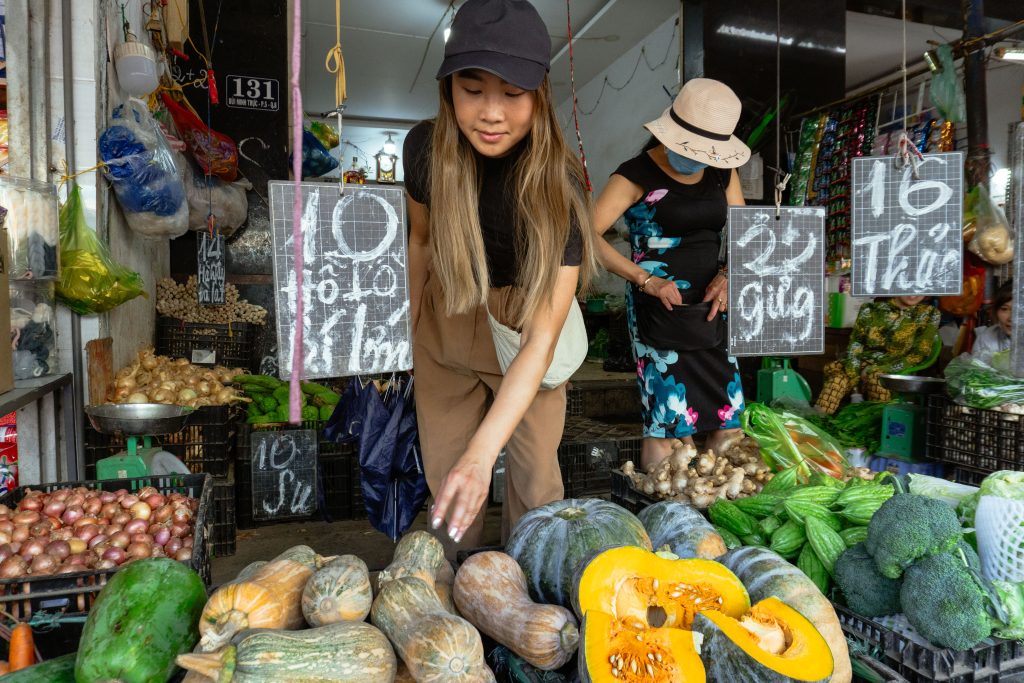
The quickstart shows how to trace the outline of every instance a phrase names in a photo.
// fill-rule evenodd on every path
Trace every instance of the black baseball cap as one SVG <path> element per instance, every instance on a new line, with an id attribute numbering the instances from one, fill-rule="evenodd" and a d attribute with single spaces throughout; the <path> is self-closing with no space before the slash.
<path id="1" fill-rule="evenodd" d="M 445 56 L 436 78 L 441 79 L 464 69 L 480 69 L 494 74 L 511 84 L 526 90 L 536 90 L 541 84 L 550 66 L 551 41 L 546 26 L 535 8 L 526 0 L 467 0 L 456 13 L 451 28 L 451 34 L 445 46 Z"/>

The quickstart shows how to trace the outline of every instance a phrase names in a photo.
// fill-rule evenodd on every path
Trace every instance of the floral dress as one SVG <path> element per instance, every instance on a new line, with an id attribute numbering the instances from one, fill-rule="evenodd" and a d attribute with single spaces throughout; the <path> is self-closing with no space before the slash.
<path id="1" fill-rule="evenodd" d="M 614 172 L 642 188 L 643 196 L 623 214 L 629 231 L 633 262 L 653 275 L 676 283 L 686 304 L 699 303 L 711 281 L 717 273 L 722 231 L 727 219 L 727 203 L 724 189 L 729 180 L 729 171 L 706 168 L 701 181 L 692 185 L 680 183 L 667 175 L 645 151 L 623 164 Z M 626 291 L 627 321 L 632 341 L 643 408 L 644 436 L 660 438 L 681 438 L 705 431 L 738 427 L 744 400 L 737 360 L 729 355 L 724 340 L 721 346 L 684 352 L 650 347 L 638 339 L 634 297 L 651 295 L 640 293 L 635 285 L 629 284 Z"/>

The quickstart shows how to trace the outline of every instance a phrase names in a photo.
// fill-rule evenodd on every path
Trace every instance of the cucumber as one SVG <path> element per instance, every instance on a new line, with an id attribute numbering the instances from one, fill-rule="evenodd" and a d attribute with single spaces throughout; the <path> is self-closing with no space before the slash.
<path id="1" fill-rule="evenodd" d="M 3 683 L 75 683 L 75 671 L 76 653 L 70 653 L 2 676 Z"/>
<path id="2" fill-rule="evenodd" d="M 739 537 L 747 536 L 753 534 L 757 526 L 756 520 L 752 517 L 738 508 L 735 503 L 725 500 L 716 500 L 707 511 L 713 524 L 727 529 Z"/>
<path id="3" fill-rule="evenodd" d="M 838 558 L 846 549 L 846 545 L 839 533 L 832 529 L 824 522 L 814 517 L 808 516 L 805 521 L 805 527 L 808 543 L 830 576 L 834 574 L 835 564 Z"/>
<path id="4" fill-rule="evenodd" d="M 842 527 L 842 523 L 840 517 L 828 510 L 825 506 L 811 502 L 805 502 L 787 499 L 784 503 L 784 508 L 791 520 L 801 524 L 806 524 L 807 518 L 813 517 L 829 526 L 833 531 L 838 532 Z"/>
<path id="5" fill-rule="evenodd" d="M 200 577 L 185 564 L 166 558 L 151 558 L 133 562 L 116 572 L 100 593 L 86 620 L 79 646 L 74 676 L 79 682 L 116 681 L 123 683 L 148 683 L 168 680 L 175 668 L 175 656 L 190 651 L 198 640 L 198 622 L 206 601 L 206 590 Z"/>

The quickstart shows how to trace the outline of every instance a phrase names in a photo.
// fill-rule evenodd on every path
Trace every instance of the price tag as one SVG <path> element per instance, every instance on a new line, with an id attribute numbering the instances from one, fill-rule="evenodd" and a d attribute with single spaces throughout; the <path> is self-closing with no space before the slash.
<path id="1" fill-rule="evenodd" d="M 212 236 L 209 231 L 203 230 L 198 233 L 197 248 L 197 299 L 200 304 L 207 305 L 223 305 L 225 301 L 225 258 L 224 237 L 222 233 L 215 231 Z"/>
<path id="2" fill-rule="evenodd" d="M 318 455 L 317 434 L 315 430 L 286 430 L 282 431 L 257 431 L 250 434 L 251 457 L 253 519 L 260 520 L 308 516 L 317 510 L 317 459 Z"/>

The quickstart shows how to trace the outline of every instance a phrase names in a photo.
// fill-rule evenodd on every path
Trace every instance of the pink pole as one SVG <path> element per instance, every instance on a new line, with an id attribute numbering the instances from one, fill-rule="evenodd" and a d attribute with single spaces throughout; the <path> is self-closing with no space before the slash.
<path id="1" fill-rule="evenodd" d="M 302 97 L 300 85 L 301 51 L 301 0 L 294 0 L 290 73 L 292 117 L 292 168 L 294 191 L 293 220 L 293 259 L 296 276 L 296 326 L 292 354 L 289 401 L 289 417 L 291 423 L 301 423 L 301 387 L 300 382 L 304 368 L 303 345 L 304 317 L 303 280 L 303 234 L 301 221 L 302 215 L 302 155 L 303 118 Z"/>

